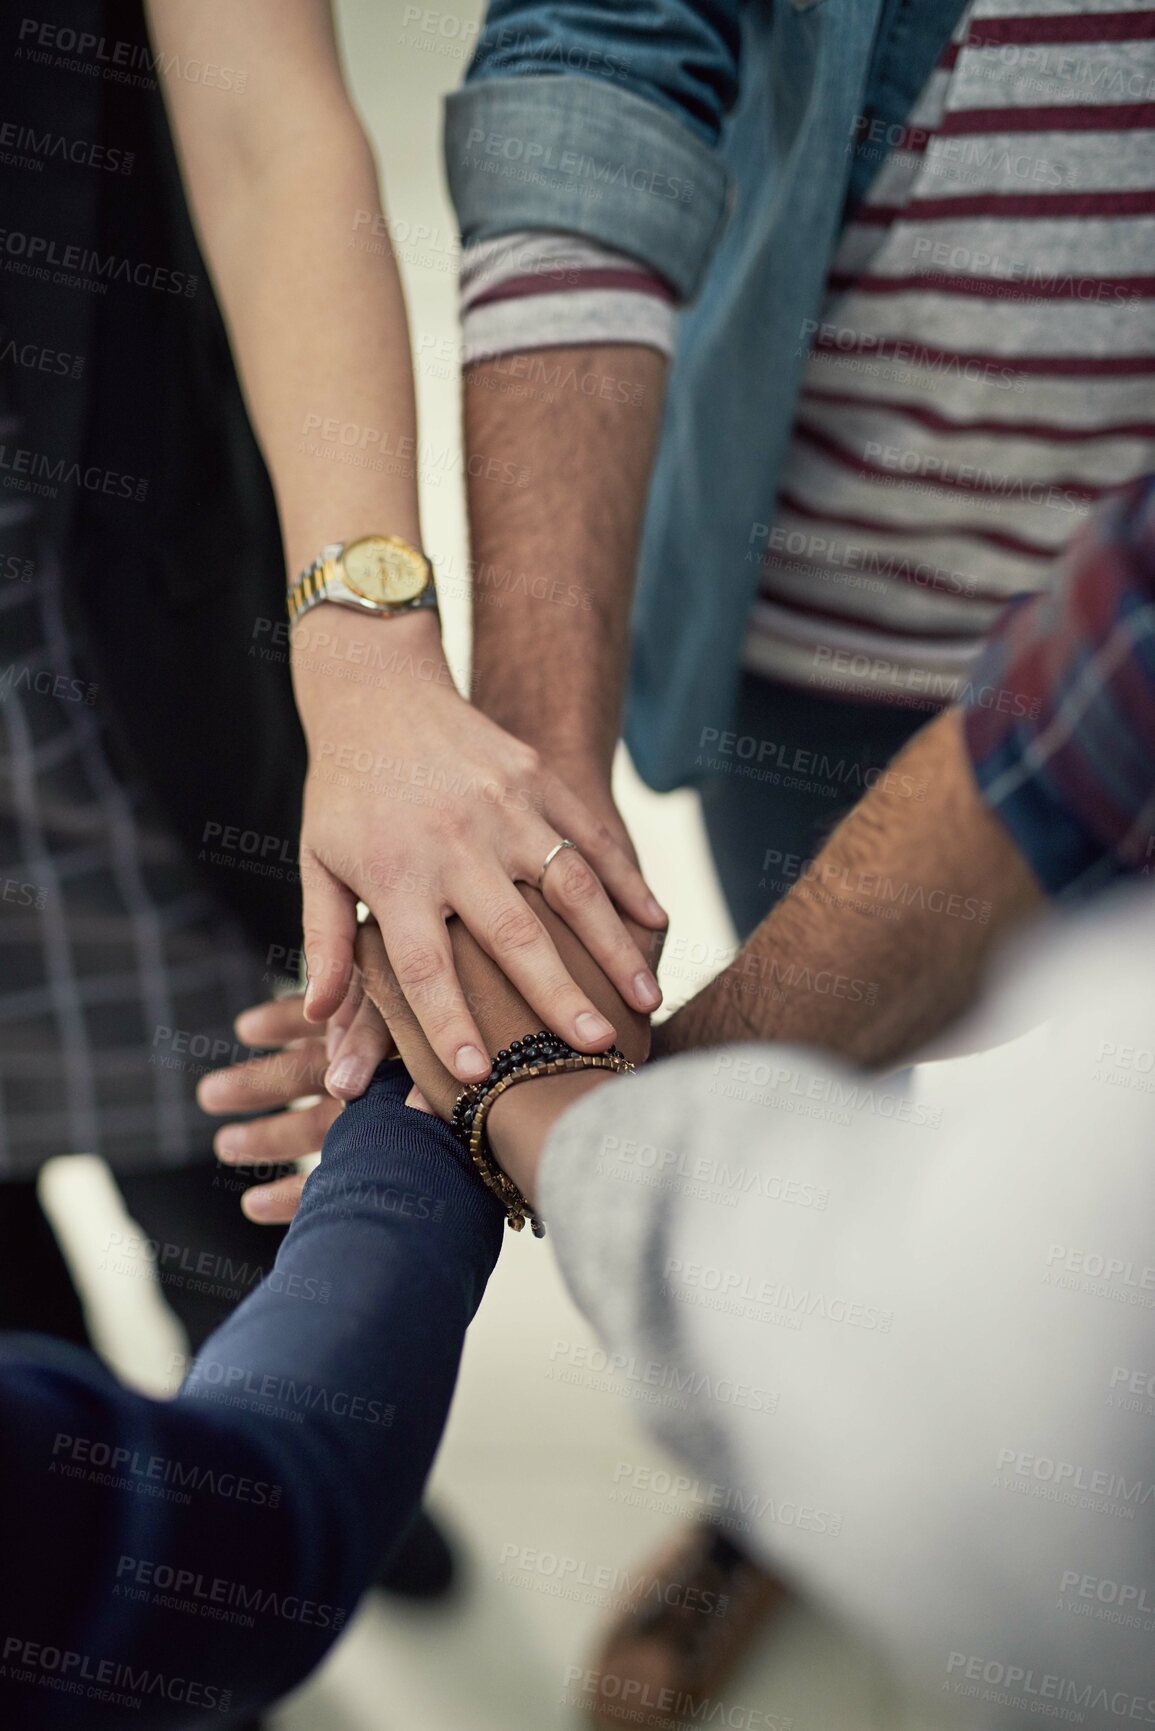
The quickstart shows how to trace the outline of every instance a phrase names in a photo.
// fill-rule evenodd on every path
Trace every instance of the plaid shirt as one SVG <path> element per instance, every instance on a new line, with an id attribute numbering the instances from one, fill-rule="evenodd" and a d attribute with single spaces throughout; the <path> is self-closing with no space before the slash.
<path id="1" fill-rule="evenodd" d="M 109 734 L 101 693 L 85 676 L 65 626 L 61 573 L 52 552 L 40 546 L 30 581 L 0 579 L 0 1060 L 0 1180 L 28 1177 L 54 1153 L 98 1152 L 118 1171 L 156 1170 L 210 1159 L 213 1125 L 195 1103 L 195 1086 L 203 1071 L 249 1055 L 233 1041 L 230 1021 L 239 1009 L 267 994 L 260 962 L 229 915 L 215 904 L 139 780 L 123 773 L 123 756 Z M 15 544 L 7 503 L 0 498 L 0 558 Z"/>
<path id="2" fill-rule="evenodd" d="M 268 994 L 267 971 L 230 914 L 213 900 L 113 736 L 100 689 L 90 681 L 69 631 L 60 555 L 48 542 L 35 498 L 0 489 L 0 1181 L 30 1177 L 53 1154 L 101 1153 L 117 1171 L 156 1170 L 209 1160 L 213 1126 L 195 1102 L 195 1087 L 204 1071 L 249 1055 L 232 1039 L 231 1020 L 240 1008 Z M 0 425 L 9 437 L 14 426 L 0 378 Z"/>
<path id="3" fill-rule="evenodd" d="M 1109 497 L 1096 512 L 1061 563 L 1054 588 L 1008 607 L 975 667 L 966 701 L 965 733 L 979 788 L 1048 893 L 1084 897 L 1119 876 L 1150 872 L 1155 855 L 1155 485 L 1154 474 Z"/>

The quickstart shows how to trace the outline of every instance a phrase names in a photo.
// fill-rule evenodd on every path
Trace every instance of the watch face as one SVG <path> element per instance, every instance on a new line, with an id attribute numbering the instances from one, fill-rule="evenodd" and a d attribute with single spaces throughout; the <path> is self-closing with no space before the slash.
<path id="1" fill-rule="evenodd" d="M 344 550 L 341 561 L 346 582 L 356 594 L 375 604 L 399 605 L 416 599 L 426 587 L 429 577 L 429 564 L 423 557 L 405 543 L 393 538 L 370 536 L 349 544 Z"/>

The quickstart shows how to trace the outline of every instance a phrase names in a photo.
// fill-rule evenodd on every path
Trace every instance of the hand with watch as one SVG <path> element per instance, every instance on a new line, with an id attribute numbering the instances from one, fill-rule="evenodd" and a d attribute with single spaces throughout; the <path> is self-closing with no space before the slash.
<path id="1" fill-rule="evenodd" d="M 309 752 L 300 853 L 308 987 L 304 1013 L 313 1024 L 329 1020 L 356 987 L 352 964 L 358 900 L 369 908 L 403 998 L 440 1063 L 462 1085 L 488 1076 L 492 1055 L 458 977 L 446 922 L 455 915 L 528 1005 L 533 1026 L 557 1034 L 578 1052 L 605 1051 L 621 1032 L 569 968 L 550 929 L 518 893 L 518 884 L 541 886 L 545 903 L 607 974 L 630 1013 L 649 1014 L 661 1000 L 652 968 L 623 922 L 627 915 L 645 932 L 665 927 L 665 916 L 648 890 L 627 847 L 535 752 L 484 716 L 458 694 L 442 652 L 433 569 L 422 553 L 397 536 L 368 535 L 325 547 L 288 589 L 294 685 Z M 362 1092 L 373 1070 L 364 1051 L 336 1083 L 339 1049 L 327 1085 L 347 1099 Z"/>
<path id="2" fill-rule="evenodd" d="M 436 613 L 438 605 L 432 566 L 424 556 L 397 536 L 367 536 L 348 544 L 336 543 L 323 548 L 317 558 L 288 589 L 286 603 L 292 625 L 313 607 L 329 600 L 376 616 L 390 616 L 430 608 Z"/>
<path id="3" fill-rule="evenodd" d="M 164 78 L 165 99 L 196 228 L 215 287 L 246 404 L 276 498 L 290 587 L 292 678 L 309 753 L 300 852 L 310 1022 L 327 1022 L 344 999 L 351 973 L 358 900 L 373 910 L 403 989 L 438 1053 L 462 1081 L 488 1073 L 488 1055 L 454 971 L 445 920 L 457 913 L 524 993 L 537 1020 L 583 1051 L 608 1047 L 615 1033 L 566 971 L 551 940 L 517 895 L 516 882 L 536 882 L 546 858 L 562 839 L 574 842 L 548 867 L 546 896 L 622 988 L 628 1001 L 650 1008 L 659 994 L 609 898 L 645 925 L 663 924 L 619 829 L 531 750 L 462 699 L 442 653 L 432 572 L 418 545 L 420 445 L 404 294 L 391 247 L 349 248 L 348 212 L 358 209 L 387 232 L 372 150 L 345 86 L 330 7 L 301 0 L 251 7 L 218 0 L 176 6 L 154 0 L 148 22 L 168 64 L 210 60 L 264 69 L 228 124 L 177 75 Z M 406 458 L 363 465 L 334 461 L 351 427 Z M 514 663 L 514 674 L 529 681 L 535 669 Z M 307 259 L 328 261 L 334 268 L 302 269 Z"/>

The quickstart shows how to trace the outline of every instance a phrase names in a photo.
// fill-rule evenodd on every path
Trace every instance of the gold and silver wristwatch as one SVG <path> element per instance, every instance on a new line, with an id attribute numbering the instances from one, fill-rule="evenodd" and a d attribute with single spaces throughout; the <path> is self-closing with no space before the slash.
<path id="1" fill-rule="evenodd" d="M 346 543 L 336 543 L 324 547 L 316 560 L 289 587 L 286 600 L 290 623 L 294 623 L 306 612 L 326 600 L 384 617 L 427 608 L 438 609 L 437 596 L 431 564 L 422 554 L 400 538 L 371 535 Z"/>

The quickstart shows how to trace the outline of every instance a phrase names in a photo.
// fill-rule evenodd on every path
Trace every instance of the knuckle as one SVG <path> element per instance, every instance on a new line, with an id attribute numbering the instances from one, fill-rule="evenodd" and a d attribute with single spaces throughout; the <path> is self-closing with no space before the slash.
<path id="1" fill-rule="evenodd" d="M 507 766 L 507 772 L 514 781 L 533 783 L 540 779 L 543 769 L 541 754 L 536 748 L 518 740 L 511 751 Z"/>
<path id="2" fill-rule="evenodd" d="M 411 1011 L 428 1034 L 450 1023 L 460 1010 L 459 993 L 449 957 L 432 944 L 414 941 L 407 952 L 403 952 L 399 965 L 395 965 L 396 977 Z"/>
<path id="3" fill-rule="evenodd" d="M 443 814 L 440 820 L 437 841 L 438 855 L 461 872 L 467 875 L 477 863 L 478 838 L 475 826 L 464 811 L 455 808 Z"/>
<path id="4" fill-rule="evenodd" d="M 395 945 L 390 961 L 399 983 L 406 989 L 423 987 L 434 983 L 443 977 L 446 970 L 446 960 L 434 944 L 418 939 L 409 939 Z"/>
<path id="5" fill-rule="evenodd" d="M 302 897 L 306 904 L 330 899 L 333 888 L 333 877 L 328 868 L 314 852 L 301 849 L 298 864 Z"/>
<path id="6" fill-rule="evenodd" d="M 316 927 L 305 928 L 304 943 L 307 976 L 311 985 L 343 996 L 347 986 L 352 966 L 351 950 L 332 935 Z"/>
<path id="7" fill-rule="evenodd" d="M 437 848 L 466 838 L 470 827 L 470 816 L 460 791 L 456 789 L 446 789 L 443 801 L 435 808 L 428 825 L 431 840 Z"/>
<path id="8" fill-rule="evenodd" d="M 367 886 L 376 892 L 381 893 L 394 889 L 397 885 L 402 864 L 394 850 L 377 848 L 368 855 L 365 862 L 364 872 Z"/>
<path id="9" fill-rule="evenodd" d="M 445 1000 L 430 1007 L 423 1021 L 423 1030 L 430 1045 L 439 1060 L 449 1066 L 458 1047 L 466 1043 L 479 1043 L 468 1023 L 462 1023 L 459 1016 L 459 1005 Z"/>
<path id="10" fill-rule="evenodd" d="M 544 982 L 540 990 L 535 994 L 539 1008 L 553 1026 L 567 1023 L 583 1011 L 591 1007 L 583 994 L 564 971 Z"/>
<path id="11" fill-rule="evenodd" d="M 303 927 L 303 937 L 306 954 L 310 956 L 323 954 L 329 948 L 331 936 L 328 928 L 320 924 L 315 920 L 305 920 Z"/>
<path id="12" fill-rule="evenodd" d="M 618 844 L 617 839 L 608 826 L 602 820 L 595 820 L 590 831 L 588 845 L 590 851 L 596 855 L 601 856 L 617 851 Z"/>
<path id="13" fill-rule="evenodd" d="M 600 880 L 589 864 L 572 850 L 567 849 L 555 865 L 560 865 L 561 869 L 557 874 L 559 892 L 569 904 L 586 905 L 599 899 L 601 894 Z"/>
<path id="14" fill-rule="evenodd" d="M 491 943 L 494 948 L 508 952 L 523 952 L 535 948 L 540 941 L 541 929 L 536 917 L 528 907 L 519 899 L 515 902 L 504 903 L 491 917 L 488 929 Z"/>

